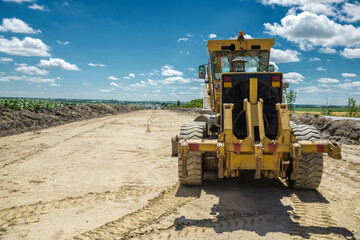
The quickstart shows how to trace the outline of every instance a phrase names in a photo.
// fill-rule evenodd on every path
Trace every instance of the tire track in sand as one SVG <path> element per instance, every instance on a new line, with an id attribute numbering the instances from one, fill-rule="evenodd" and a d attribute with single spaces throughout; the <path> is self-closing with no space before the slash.
<path id="1" fill-rule="evenodd" d="M 13 160 L 9 162 L 4 163 L 0 168 L 5 168 L 16 163 L 21 162 L 33 156 L 35 156 L 51 148 L 55 147 L 60 144 L 65 143 L 75 138 L 81 137 L 83 135 L 87 133 L 92 132 L 96 129 L 100 129 L 105 127 L 110 124 L 117 122 L 127 117 L 127 116 L 122 115 L 120 116 L 106 116 L 106 118 L 111 117 L 108 119 L 92 119 L 86 120 L 82 122 L 69 123 L 66 127 L 71 128 L 78 128 L 90 124 L 94 124 L 103 123 L 99 126 L 95 126 L 90 129 L 73 135 L 51 145 L 48 145 L 43 143 L 38 146 L 38 149 L 28 153 L 21 157 Z M 37 139 L 43 137 L 43 133 L 39 135 L 34 137 L 25 138 L 27 139 L 18 142 L 20 143 L 27 142 L 27 141 Z M 5 148 L 12 145 L 10 144 L 5 144 L 0 146 L 0 150 L 6 152 L 7 148 Z M 65 131 L 62 129 L 52 132 L 52 134 L 59 133 Z M 64 127 L 60 125 L 55 127 Z"/>
<path id="2" fill-rule="evenodd" d="M 0 229 L 6 230 L 9 226 L 13 226 L 18 225 L 29 223 L 27 220 L 28 218 L 35 219 L 41 214 L 45 213 L 52 209 L 59 209 L 63 208 L 66 209 L 71 207 L 89 205 L 93 205 L 95 204 L 109 201 L 114 202 L 118 202 L 127 197 L 131 197 L 136 196 L 147 194 L 147 193 L 156 191 L 156 189 L 143 186 L 136 186 L 130 185 L 128 186 L 123 186 L 117 191 L 109 191 L 97 193 L 93 193 L 91 192 L 81 196 L 73 197 L 67 197 L 63 199 L 51 201 L 52 202 L 42 202 L 40 201 L 36 203 L 28 205 L 16 206 L 9 208 L 0 210 Z"/>
<path id="3" fill-rule="evenodd" d="M 132 234 L 139 229 L 147 227 L 161 219 L 175 212 L 179 208 L 183 206 L 189 202 L 195 199 L 195 197 L 176 197 L 176 193 L 179 187 L 179 184 L 177 184 L 165 191 L 163 191 L 156 197 L 150 200 L 147 205 L 140 209 L 136 211 L 126 215 L 114 221 L 109 222 L 104 225 L 74 237 L 75 240 L 84 239 L 126 239 L 132 236 Z"/>
<path id="4" fill-rule="evenodd" d="M 309 238 L 309 237 L 317 239 L 337 239 L 342 237 L 341 230 L 332 229 L 332 226 L 337 226 L 336 221 L 332 219 L 331 214 L 328 208 L 328 202 L 319 192 L 315 191 L 308 191 L 300 190 L 291 194 L 291 199 L 293 210 L 290 216 L 293 222 L 290 233 L 292 235 L 292 239 L 298 239 Z"/>

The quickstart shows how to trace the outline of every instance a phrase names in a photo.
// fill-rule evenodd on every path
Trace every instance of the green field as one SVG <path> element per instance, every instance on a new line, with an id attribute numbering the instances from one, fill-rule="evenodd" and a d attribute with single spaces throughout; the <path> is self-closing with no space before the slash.
<path id="1" fill-rule="evenodd" d="M 332 108 L 331 107 L 329 108 L 323 107 L 325 108 L 317 107 L 312 108 L 300 107 L 294 107 L 294 111 L 297 112 L 301 111 L 302 112 L 322 112 L 320 111 L 327 110 L 333 112 L 346 112 L 346 109 L 344 107 Z"/>
<path id="2" fill-rule="evenodd" d="M 38 99 L 31 99 L 11 98 L 0 98 L 0 106 L 5 106 L 13 110 L 20 110 L 32 108 L 37 110 L 40 109 L 50 109 L 55 108 L 72 105 L 78 105 L 78 103 L 60 102 L 54 101 L 50 101 Z"/>

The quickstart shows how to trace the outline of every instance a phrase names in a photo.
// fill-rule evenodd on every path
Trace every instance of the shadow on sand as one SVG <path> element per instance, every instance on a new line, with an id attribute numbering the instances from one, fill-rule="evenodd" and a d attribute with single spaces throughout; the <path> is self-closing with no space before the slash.
<path id="1" fill-rule="evenodd" d="M 336 227 L 335 221 L 331 219 L 331 215 L 328 209 L 329 202 L 316 190 L 294 190 L 287 187 L 283 182 L 278 179 L 263 179 L 257 180 L 253 179 L 253 173 L 243 175 L 235 179 L 218 179 L 212 174 L 207 175 L 203 186 L 180 186 L 176 194 L 177 197 L 200 197 L 202 190 L 207 194 L 215 195 L 219 200 L 218 204 L 213 205 L 210 213 L 213 217 L 205 219 L 188 219 L 185 215 L 175 219 L 174 225 L 177 231 L 181 231 L 188 226 L 194 226 L 204 228 L 213 228 L 216 233 L 231 232 L 241 230 L 256 232 L 259 236 L 264 236 L 268 233 L 273 232 L 280 232 L 291 235 L 308 239 L 313 235 L 322 235 L 335 234 L 335 237 L 343 237 L 347 239 L 355 239 L 354 234 L 346 228 L 340 227 Z"/>

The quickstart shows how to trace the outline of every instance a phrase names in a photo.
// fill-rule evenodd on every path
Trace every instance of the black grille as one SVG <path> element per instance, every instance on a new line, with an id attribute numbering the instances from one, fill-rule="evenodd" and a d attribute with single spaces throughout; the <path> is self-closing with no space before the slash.
<path id="1" fill-rule="evenodd" d="M 280 75 L 267 73 L 262 74 L 258 73 L 251 73 L 247 74 L 231 74 L 232 78 L 232 88 L 223 88 L 222 97 L 223 103 L 234 103 L 233 117 L 234 135 L 239 139 L 243 139 L 247 137 L 246 120 L 246 116 L 243 107 L 243 102 L 246 97 L 249 101 L 249 78 L 258 78 L 258 98 L 262 98 L 264 102 L 263 114 L 264 113 L 265 136 L 271 139 L 275 139 L 277 134 L 278 122 L 278 117 L 276 107 L 276 103 L 282 103 L 282 86 L 278 87 L 272 87 L 272 82 L 271 75 Z M 226 74 L 227 77 L 230 74 Z"/>

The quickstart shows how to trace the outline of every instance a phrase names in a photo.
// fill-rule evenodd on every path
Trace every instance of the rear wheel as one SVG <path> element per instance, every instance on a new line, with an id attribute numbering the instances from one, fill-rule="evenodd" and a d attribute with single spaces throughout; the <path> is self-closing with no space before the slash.
<path id="1" fill-rule="evenodd" d="M 203 182 L 203 156 L 201 152 L 195 151 L 189 151 L 187 158 L 187 176 L 183 176 L 182 166 L 183 160 L 180 154 L 178 160 L 178 174 L 180 183 L 186 185 L 201 185 Z M 206 135 L 206 123 L 200 122 L 193 122 L 188 124 L 183 125 L 181 129 L 179 139 L 204 139 Z"/>
<path id="2" fill-rule="evenodd" d="M 290 187 L 298 189 L 316 189 L 320 184 L 322 178 L 323 164 L 323 153 L 304 153 L 299 161 L 298 179 L 294 180 L 291 180 L 290 177 L 291 172 L 289 171 L 287 180 Z M 319 133 L 315 127 L 307 125 L 299 125 L 291 123 L 292 132 L 297 140 L 299 141 L 303 140 L 310 141 L 320 140 L 320 136 Z"/>
<path id="3" fill-rule="evenodd" d="M 206 123 L 202 122 L 190 122 L 192 123 L 182 125 L 180 132 L 180 136 L 178 138 L 174 136 L 171 140 L 172 150 L 172 155 L 170 156 L 178 156 L 178 150 L 179 140 L 184 139 L 204 139 L 206 136 Z"/>

